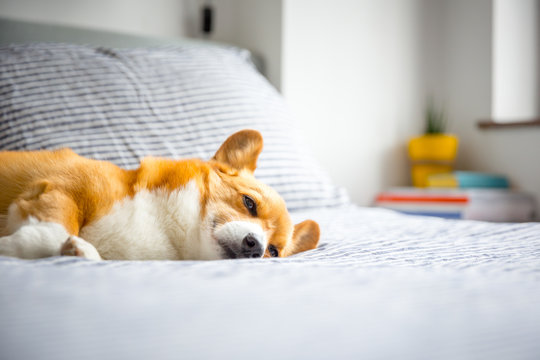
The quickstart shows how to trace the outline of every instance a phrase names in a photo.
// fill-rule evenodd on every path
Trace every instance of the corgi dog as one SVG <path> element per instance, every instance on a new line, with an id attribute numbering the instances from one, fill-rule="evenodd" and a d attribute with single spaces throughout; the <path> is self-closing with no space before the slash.
<path id="1" fill-rule="evenodd" d="M 253 174 L 263 143 L 262 135 L 254 130 L 244 130 L 231 135 L 221 146 L 209 162 L 196 159 L 174 160 L 146 157 L 137 170 L 124 170 L 109 162 L 86 159 L 67 149 L 52 151 L 0 152 L 0 255 L 31 259 L 59 255 L 78 256 L 94 260 L 202 260 L 243 258 L 284 257 L 317 247 L 320 233 L 318 224 L 310 219 L 293 226 L 284 201 L 273 189 L 256 180 Z"/>

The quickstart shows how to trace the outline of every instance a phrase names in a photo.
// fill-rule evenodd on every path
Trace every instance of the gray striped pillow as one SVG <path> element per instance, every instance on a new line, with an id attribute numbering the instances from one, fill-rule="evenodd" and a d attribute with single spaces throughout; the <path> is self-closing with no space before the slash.
<path id="1" fill-rule="evenodd" d="M 136 168 L 141 158 L 149 155 L 176 158 L 194 157 L 209 159 L 228 135 L 240 129 L 250 128 L 260 130 L 266 142 L 256 174 L 259 179 L 276 189 L 284 198 L 290 210 L 346 204 L 349 200 L 343 189 L 336 188 L 303 146 L 281 96 L 254 68 L 246 51 L 228 47 L 191 45 L 171 48 L 121 49 L 97 48 L 64 44 L 34 44 L 30 45 L 16 45 L 0 48 L 0 149 L 11 150 L 55 149 L 68 146 L 83 156 L 110 161 L 126 168 Z"/>

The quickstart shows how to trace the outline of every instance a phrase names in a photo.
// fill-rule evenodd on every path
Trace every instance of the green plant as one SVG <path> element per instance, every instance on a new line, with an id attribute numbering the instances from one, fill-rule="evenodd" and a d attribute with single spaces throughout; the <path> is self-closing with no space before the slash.
<path id="1" fill-rule="evenodd" d="M 447 119 L 443 109 L 437 109 L 433 101 L 430 101 L 426 110 L 426 127 L 425 134 L 441 134 L 446 131 Z"/>

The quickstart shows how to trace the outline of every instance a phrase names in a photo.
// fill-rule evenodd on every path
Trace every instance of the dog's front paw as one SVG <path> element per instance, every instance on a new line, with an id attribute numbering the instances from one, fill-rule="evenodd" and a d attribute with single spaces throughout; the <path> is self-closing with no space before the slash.
<path id="1" fill-rule="evenodd" d="M 93 245 L 82 239 L 78 237 L 74 236 L 70 236 L 63 244 L 60 252 L 62 256 L 74 256 L 81 257 L 92 260 L 102 260 L 97 250 Z"/>

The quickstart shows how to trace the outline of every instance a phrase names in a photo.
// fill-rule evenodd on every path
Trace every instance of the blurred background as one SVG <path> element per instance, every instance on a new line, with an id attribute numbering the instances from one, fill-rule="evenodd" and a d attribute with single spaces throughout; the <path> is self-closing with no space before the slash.
<path id="1" fill-rule="evenodd" d="M 287 100 L 313 152 L 336 183 L 346 188 L 354 201 L 361 205 L 370 205 L 380 191 L 397 186 L 411 186 L 411 139 L 425 134 L 430 108 L 444 119 L 441 133 L 450 134 L 458 140 L 457 158 L 448 160 L 451 171 L 456 169 L 500 175 L 509 180 L 510 187 L 540 196 L 540 14 L 539 0 L 156 0 L 0 0 L 0 17 L 163 37 L 194 37 L 229 43 L 249 49 L 262 60 L 265 75 Z"/>

